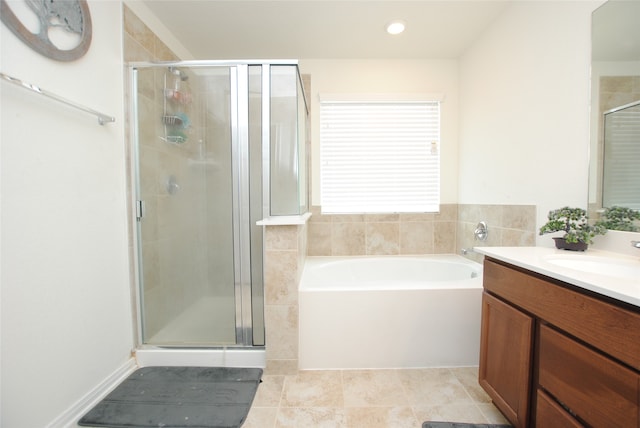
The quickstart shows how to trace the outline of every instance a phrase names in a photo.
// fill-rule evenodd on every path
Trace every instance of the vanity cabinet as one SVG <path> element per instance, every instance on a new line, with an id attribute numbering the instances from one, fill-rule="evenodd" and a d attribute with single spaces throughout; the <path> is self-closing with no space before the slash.
<path id="1" fill-rule="evenodd" d="M 586 291 L 574 286 L 487 257 L 485 261 L 479 382 L 508 420 L 516 427 L 640 427 L 640 308 Z"/>

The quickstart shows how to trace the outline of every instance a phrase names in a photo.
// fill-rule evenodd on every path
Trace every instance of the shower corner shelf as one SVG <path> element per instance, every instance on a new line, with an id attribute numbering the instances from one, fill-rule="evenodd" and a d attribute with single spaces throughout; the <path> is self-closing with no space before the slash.
<path id="1" fill-rule="evenodd" d="M 174 126 L 183 126 L 184 122 L 182 118 L 176 115 L 166 115 L 162 117 L 162 119 L 163 123 L 167 125 Z"/>
<path id="2" fill-rule="evenodd" d="M 160 137 L 161 140 L 166 142 L 169 143 L 178 145 L 182 144 L 186 142 L 186 137 L 180 136 L 174 136 L 168 135 L 164 137 Z"/>
<path id="3" fill-rule="evenodd" d="M 190 127 L 190 121 L 183 107 L 191 102 L 191 94 L 180 89 L 188 78 L 182 71 L 174 67 L 169 67 L 168 71 L 165 73 L 163 89 L 164 96 L 163 109 L 161 120 L 164 127 L 164 135 L 159 138 L 168 143 L 178 145 L 186 143 L 188 137 L 183 131 Z M 173 88 L 169 87 L 169 79 L 171 80 Z"/>
<path id="4" fill-rule="evenodd" d="M 215 160 L 211 159 L 195 159 L 189 158 L 188 161 L 188 165 L 193 167 L 197 167 L 214 168 L 218 166 L 218 164 Z"/>

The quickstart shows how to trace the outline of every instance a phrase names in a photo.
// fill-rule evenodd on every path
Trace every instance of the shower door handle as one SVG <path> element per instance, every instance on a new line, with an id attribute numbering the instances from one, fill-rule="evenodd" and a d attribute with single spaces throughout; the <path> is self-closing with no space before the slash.
<path id="1" fill-rule="evenodd" d="M 145 204 L 143 200 L 136 200 L 136 219 L 137 221 L 141 221 L 145 214 Z"/>

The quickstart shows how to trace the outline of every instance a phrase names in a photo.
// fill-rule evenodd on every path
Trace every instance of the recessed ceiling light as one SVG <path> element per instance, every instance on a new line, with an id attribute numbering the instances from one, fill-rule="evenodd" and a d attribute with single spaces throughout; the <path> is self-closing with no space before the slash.
<path id="1" fill-rule="evenodd" d="M 386 30 L 389 34 L 396 35 L 402 33 L 405 29 L 405 22 L 400 20 L 395 20 L 386 25 Z"/>

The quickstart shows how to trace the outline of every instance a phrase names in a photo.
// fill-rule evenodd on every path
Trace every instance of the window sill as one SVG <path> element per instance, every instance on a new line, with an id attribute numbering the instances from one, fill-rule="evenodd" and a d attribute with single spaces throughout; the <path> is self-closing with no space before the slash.
<path id="1" fill-rule="evenodd" d="M 262 226 L 271 226 L 294 225 L 302 225 L 306 224 L 308 220 L 311 216 L 311 212 L 307 212 L 301 215 L 281 216 L 273 216 L 265 218 L 256 222 L 257 225 Z"/>

